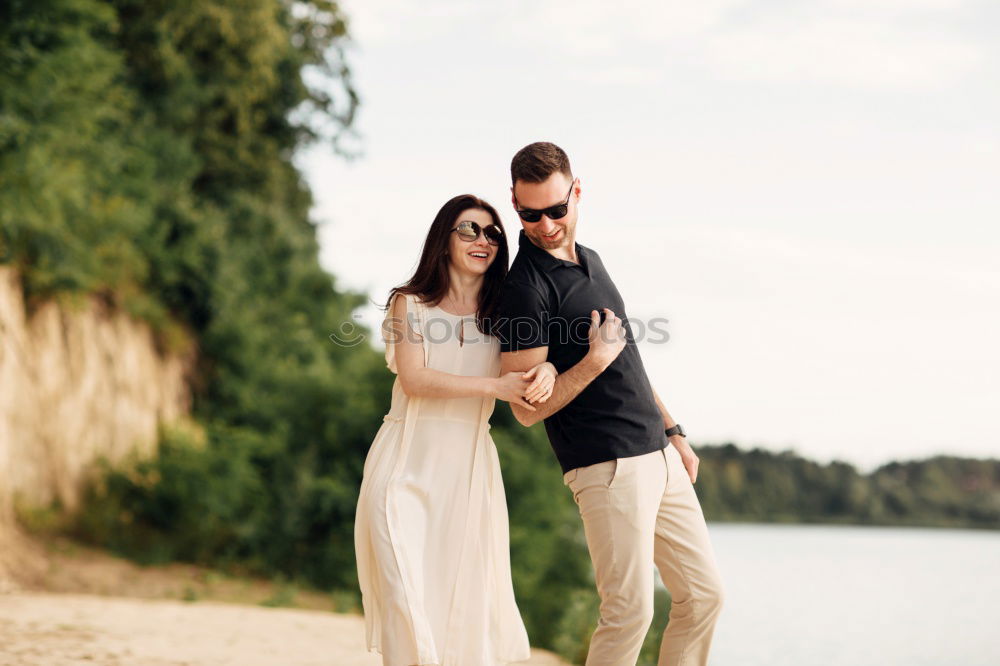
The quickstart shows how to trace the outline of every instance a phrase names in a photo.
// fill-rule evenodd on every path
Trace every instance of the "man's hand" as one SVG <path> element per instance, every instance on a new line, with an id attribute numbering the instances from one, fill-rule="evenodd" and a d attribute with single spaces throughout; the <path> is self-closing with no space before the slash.
<path id="1" fill-rule="evenodd" d="M 604 323 L 599 323 L 600 316 L 597 310 L 591 310 L 591 323 L 589 333 L 589 341 L 590 347 L 588 354 L 604 368 L 608 367 L 617 357 L 625 347 L 627 342 L 624 328 L 619 318 L 609 308 L 603 308 L 606 315 Z"/>
<path id="2" fill-rule="evenodd" d="M 685 437 L 679 435 L 675 435 L 669 438 L 670 444 L 676 448 L 693 485 L 696 481 L 700 460 L 691 447 L 687 442 Z"/>
<path id="3" fill-rule="evenodd" d="M 669 441 L 677 450 L 693 484 L 696 480 L 699 462 L 699 458 L 690 447 L 685 437 L 678 434 L 668 438 Z M 670 429 L 675 425 L 675 421 L 670 415 L 655 389 L 652 389 L 655 402 L 663 417 L 664 429 Z"/>

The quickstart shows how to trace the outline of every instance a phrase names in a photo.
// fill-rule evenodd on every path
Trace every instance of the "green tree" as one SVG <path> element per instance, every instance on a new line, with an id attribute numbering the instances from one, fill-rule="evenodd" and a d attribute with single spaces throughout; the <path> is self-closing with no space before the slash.
<path id="1" fill-rule="evenodd" d="M 31 302 L 92 292 L 154 324 L 165 347 L 197 348 L 194 413 L 204 428 L 204 439 L 167 429 L 155 458 L 109 467 L 90 490 L 76 533 L 143 561 L 185 560 L 302 580 L 320 586 L 355 591 L 353 520 L 364 458 L 389 403 L 392 375 L 371 345 L 339 346 L 329 338 L 366 298 L 343 289 L 319 265 L 311 193 L 291 158 L 304 145 L 322 139 L 343 155 L 351 154 L 352 124 L 358 100 L 344 56 L 348 21 L 337 4 L 326 0 L 255 2 L 244 0 L 13 0 L 0 6 L 0 258 L 19 267 Z M 574 505 L 564 488 L 541 429 L 523 430 L 502 407 L 493 423 L 508 485 L 515 586 L 535 644 L 551 645 L 573 591 L 590 590 L 590 570 Z"/>

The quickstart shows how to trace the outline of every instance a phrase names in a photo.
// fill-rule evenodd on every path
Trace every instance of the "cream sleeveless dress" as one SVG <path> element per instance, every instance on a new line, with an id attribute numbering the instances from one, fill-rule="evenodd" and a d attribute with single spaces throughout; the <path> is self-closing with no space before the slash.
<path id="1" fill-rule="evenodd" d="M 393 385 L 391 407 L 367 454 L 355 520 L 355 547 L 369 651 L 381 652 L 384 666 L 493 666 L 530 658 L 527 633 L 515 602 L 510 570 L 507 507 L 496 448 L 488 430 L 495 399 L 410 397 L 403 393 L 398 376 Z M 425 366 L 449 373 L 468 376 L 500 376 L 499 341 L 478 331 L 474 316 L 461 317 L 421 303 L 412 295 L 396 294 L 407 299 L 407 320 L 423 340 Z M 385 356 L 389 369 L 396 374 L 395 347 L 387 341 Z M 383 324 L 383 340 L 390 336 L 391 307 Z"/>

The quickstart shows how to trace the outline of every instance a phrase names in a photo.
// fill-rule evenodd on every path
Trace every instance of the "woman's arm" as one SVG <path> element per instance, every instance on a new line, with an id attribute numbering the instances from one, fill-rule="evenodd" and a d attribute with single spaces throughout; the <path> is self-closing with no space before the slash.
<path id="1" fill-rule="evenodd" d="M 522 398 L 531 380 L 523 377 L 524 373 L 511 372 L 499 377 L 462 376 L 425 367 L 421 336 L 411 328 L 407 319 L 406 298 L 398 297 L 393 300 L 391 321 L 392 337 L 386 344 L 395 344 L 396 364 L 402 389 L 408 396 L 417 397 L 453 398 L 472 397 L 496 398 L 514 402 L 531 411 L 536 409 Z"/>

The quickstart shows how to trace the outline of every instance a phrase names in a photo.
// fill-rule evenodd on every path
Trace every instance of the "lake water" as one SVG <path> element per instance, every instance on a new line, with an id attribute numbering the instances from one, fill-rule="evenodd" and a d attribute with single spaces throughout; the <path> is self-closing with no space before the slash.
<path id="1" fill-rule="evenodd" d="M 709 523 L 709 527 L 728 595 L 716 629 L 710 661 L 711 666 L 797 666 L 830 665 L 875 666 L 1000 666 L 1000 532 L 942 529 Z"/>

